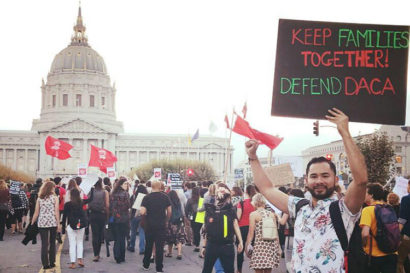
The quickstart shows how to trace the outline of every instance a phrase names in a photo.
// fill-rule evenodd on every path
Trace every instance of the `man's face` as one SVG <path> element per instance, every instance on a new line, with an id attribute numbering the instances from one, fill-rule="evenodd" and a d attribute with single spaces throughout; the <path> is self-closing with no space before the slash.
<path id="1" fill-rule="evenodd" d="M 329 164 L 325 162 L 321 162 L 319 163 L 315 163 L 310 166 L 308 174 L 306 180 L 305 180 L 307 188 L 313 197 L 318 200 L 322 200 L 327 198 L 331 196 L 334 192 L 335 188 L 335 184 L 338 182 L 338 178 L 331 169 Z"/>
<path id="2" fill-rule="evenodd" d="M 368 190 L 366 190 L 365 201 L 366 204 L 370 204 L 371 203 L 372 195 L 368 193 Z"/>

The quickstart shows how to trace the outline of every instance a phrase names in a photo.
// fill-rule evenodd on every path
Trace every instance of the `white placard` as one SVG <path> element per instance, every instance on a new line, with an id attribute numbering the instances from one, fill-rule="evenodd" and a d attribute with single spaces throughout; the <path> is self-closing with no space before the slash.
<path id="1" fill-rule="evenodd" d="M 161 178 L 161 168 L 154 168 L 154 177 L 156 180 L 160 180 Z"/>
<path id="2" fill-rule="evenodd" d="M 91 189 L 98 180 L 98 175 L 93 173 L 89 173 L 91 174 L 87 174 L 82 180 L 80 187 L 85 194 L 87 194 L 89 193 Z"/>
<path id="3" fill-rule="evenodd" d="M 82 178 L 86 177 L 87 173 L 87 164 L 81 163 L 82 164 L 78 164 L 78 176 L 82 177 Z"/>
<path id="4" fill-rule="evenodd" d="M 408 194 L 407 189 L 408 184 L 408 180 L 403 177 L 395 177 L 395 182 L 396 180 L 395 186 L 392 191 L 398 195 L 399 195 L 400 199 Z"/>
<path id="5" fill-rule="evenodd" d="M 107 167 L 107 175 L 110 179 L 114 179 L 116 178 L 116 174 L 115 169 L 114 167 Z"/>
<path id="6" fill-rule="evenodd" d="M 146 194 L 140 193 L 138 193 L 137 197 L 132 207 L 134 209 L 135 209 L 139 210 L 141 206 L 142 201 Z"/>

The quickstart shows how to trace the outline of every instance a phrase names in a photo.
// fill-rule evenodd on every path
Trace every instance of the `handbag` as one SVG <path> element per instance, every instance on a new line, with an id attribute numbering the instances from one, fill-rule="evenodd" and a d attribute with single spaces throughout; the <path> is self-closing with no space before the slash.
<path id="1" fill-rule="evenodd" d="M 104 238 L 106 242 L 114 241 L 114 237 L 113 233 L 112 226 L 113 225 L 109 224 L 105 226 L 104 233 Z"/>

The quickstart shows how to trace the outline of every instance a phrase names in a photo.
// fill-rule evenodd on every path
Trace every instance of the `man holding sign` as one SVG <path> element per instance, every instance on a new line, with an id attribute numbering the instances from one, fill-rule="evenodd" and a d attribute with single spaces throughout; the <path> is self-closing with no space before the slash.
<path id="1" fill-rule="evenodd" d="M 336 124 L 343 141 L 353 178 L 344 199 L 334 201 L 333 194 L 338 180 L 334 163 L 323 157 L 313 158 L 307 165 L 305 184 L 312 196 L 312 200 L 304 199 L 290 196 L 278 190 L 271 182 L 262 167 L 256 155 L 258 144 L 257 140 L 250 140 L 245 143 L 256 186 L 269 202 L 292 217 L 296 217 L 292 261 L 292 267 L 295 272 L 344 272 L 344 252 L 330 216 L 329 208 L 336 208 L 340 213 L 348 240 L 353 231 L 356 222 L 360 216 L 360 210 L 365 198 L 367 179 L 367 170 L 364 158 L 351 136 L 348 127 L 348 117 L 340 110 L 332 108 L 326 118 L 331 122 Z"/>

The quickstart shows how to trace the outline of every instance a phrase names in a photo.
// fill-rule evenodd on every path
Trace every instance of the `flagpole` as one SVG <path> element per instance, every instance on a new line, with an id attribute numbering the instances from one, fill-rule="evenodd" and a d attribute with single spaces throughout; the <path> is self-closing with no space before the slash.
<path id="1" fill-rule="evenodd" d="M 233 123 L 234 119 L 235 112 L 233 108 L 233 112 L 231 122 L 229 138 L 228 144 L 226 148 L 226 154 L 224 170 L 224 180 L 223 178 L 224 183 L 227 183 L 227 173 L 229 158 L 230 152 L 229 154 L 230 148 L 230 146 L 232 134 L 232 129 L 234 125 Z"/>

